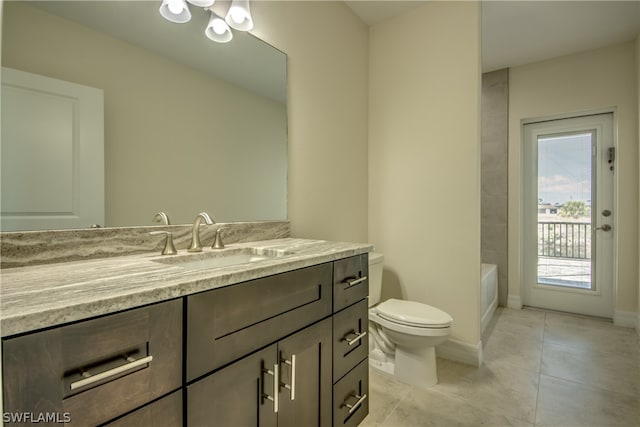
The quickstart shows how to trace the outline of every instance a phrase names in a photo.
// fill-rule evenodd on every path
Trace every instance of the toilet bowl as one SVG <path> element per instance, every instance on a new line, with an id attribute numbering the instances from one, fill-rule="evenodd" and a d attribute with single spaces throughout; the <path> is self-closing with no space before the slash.
<path id="1" fill-rule="evenodd" d="M 381 292 L 383 255 L 375 253 L 369 253 L 369 329 L 371 334 L 370 345 L 370 365 L 395 377 L 400 381 L 426 388 L 435 385 L 437 381 L 435 347 L 448 339 L 453 319 L 448 313 L 426 304 L 413 301 L 390 299 L 378 304 Z"/>

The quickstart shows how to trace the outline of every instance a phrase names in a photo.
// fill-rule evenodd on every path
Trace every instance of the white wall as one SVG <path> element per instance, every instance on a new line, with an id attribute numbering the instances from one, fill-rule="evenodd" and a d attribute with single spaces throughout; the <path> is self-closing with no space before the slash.
<path id="1" fill-rule="evenodd" d="M 512 306 L 520 303 L 521 287 L 521 255 L 520 250 L 521 204 L 521 138 L 522 120 L 578 112 L 586 112 L 614 107 L 616 111 L 618 140 L 616 162 L 618 192 L 617 197 L 617 289 L 615 311 L 621 314 L 637 312 L 638 303 L 638 164 L 638 112 L 635 42 L 630 42 L 609 47 L 518 67 L 510 69 L 509 127 L 509 299 Z"/>
<path id="2" fill-rule="evenodd" d="M 427 303 L 450 313 L 454 319 L 452 338 L 476 347 L 480 340 L 479 297 L 480 267 L 480 104 L 481 82 L 480 55 L 480 6 L 474 2 L 429 2 L 405 14 L 373 26 L 370 30 L 369 177 L 369 239 L 384 256 L 383 299 L 394 296 Z"/>
<path id="3" fill-rule="evenodd" d="M 288 131 L 289 145 L 288 212 L 293 236 L 300 237 L 363 242 L 367 240 L 367 114 L 368 92 L 368 29 L 343 2 L 281 1 L 252 1 L 252 12 L 256 26 L 252 33 L 288 54 Z"/>

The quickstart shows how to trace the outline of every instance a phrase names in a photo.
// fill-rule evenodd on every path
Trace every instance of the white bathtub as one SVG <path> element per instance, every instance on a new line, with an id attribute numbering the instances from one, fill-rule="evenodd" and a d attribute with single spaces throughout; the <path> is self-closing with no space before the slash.
<path id="1" fill-rule="evenodd" d="M 493 264 L 487 264 L 483 263 L 481 270 L 481 311 L 482 315 L 481 320 L 481 331 L 483 332 L 491 320 L 498 305 L 498 282 L 497 265 Z"/>

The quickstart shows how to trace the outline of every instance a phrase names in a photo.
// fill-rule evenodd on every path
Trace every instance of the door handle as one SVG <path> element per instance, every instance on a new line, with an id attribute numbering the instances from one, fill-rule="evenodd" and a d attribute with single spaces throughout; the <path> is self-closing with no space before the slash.
<path id="1" fill-rule="evenodd" d="M 296 354 L 292 355 L 290 360 L 282 359 L 281 362 L 291 367 L 291 384 L 287 384 L 283 382 L 281 384 L 284 388 L 290 390 L 290 400 L 295 400 L 296 370 Z"/>
<path id="2" fill-rule="evenodd" d="M 149 363 L 153 360 L 153 356 L 150 355 L 141 359 L 135 359 L 129 356 L 125 357 L 125 359 L 128 363 L 122 365 L 94 375 L 86 371 L 83 373 L 84 379 L 76 381 L 70 384 L 70 389 L 74 390 L 94 383 L 114 376 L 132 369 Z"/>
<path id="3" fill-rule="evenodd" d="M 348 398 L 353 398 L 358 400 L 353 404 L 349 404 L 345 402 L 343 402 L 342 407 L 344 407 L 348 408 L 348 413 L 350 414 L 357 410 L 367 398 L 366 394 L 361 395 L 353 394 Z"/>
<path id="4" fill-rule="evenodd" d="M 367 335 L 367 332 L 365 331 L 358 333 L 354 330 L 352 330 L 342 338 L 341 341 L 346 341 L 349 346 L 353 345 L 359 341 Z M 349 336 L 353 336 L 353 338 L 348 338 Z"/>
<path id="5" fill-rule="evenodd" d="M 263 374 L 270 375 L 274 377 L 273 382 L 273 393 L 271 396 L 263 391 L 262 394 L 262 398 L 273 402 L 274 413 L 278 413 L 279 405 L 279 390 L 280 384 L 279 377 L 280 379 L 279 370 L 279 363 L 275 363 L 272 370 L 263 368 Z M 264 386 L 264 380 L 263 382 L 263 388 Z"/>
<path id="6" fill-rule="evenodd" d="M 594 228 L 594 230 L 611 231 L 612 228 L 611 225 L 607 224 L 603 224 L 602 226 Z"/>
<path id="7" fill-rule="evenodd" d="M 346 285 L 344 288 L 347 289 L 354 286 L 359 284 L 367 280 L 367 276 L 364 276 L 359 278 L 353 277 L 345 279 L 342 283 Z"/>

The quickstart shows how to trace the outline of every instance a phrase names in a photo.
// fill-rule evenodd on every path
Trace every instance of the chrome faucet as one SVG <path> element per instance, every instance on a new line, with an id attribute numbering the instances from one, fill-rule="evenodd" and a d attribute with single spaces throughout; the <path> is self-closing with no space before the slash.
<path id="1" fill-rule="evenodd" d="M 193 224 L 192 231 L 192 239 L 188 252 L 202 252 L 202 247 L 200 243 L 199 232 L 199 228 L 203 220 L 204 220 L 207 225 L 211 225 L 215 223 L 211 218 L 208 213 L 204 212 L 200 212 L 196 217 Z"/>
<path id="2" fill-rule="evenodd" d="M 152 222 L 158 223 L 166 225 L 170 225 L 170 221 L 168 215 L 164 212 L 160 212 L 156 213 L 152 220 Z"/>

